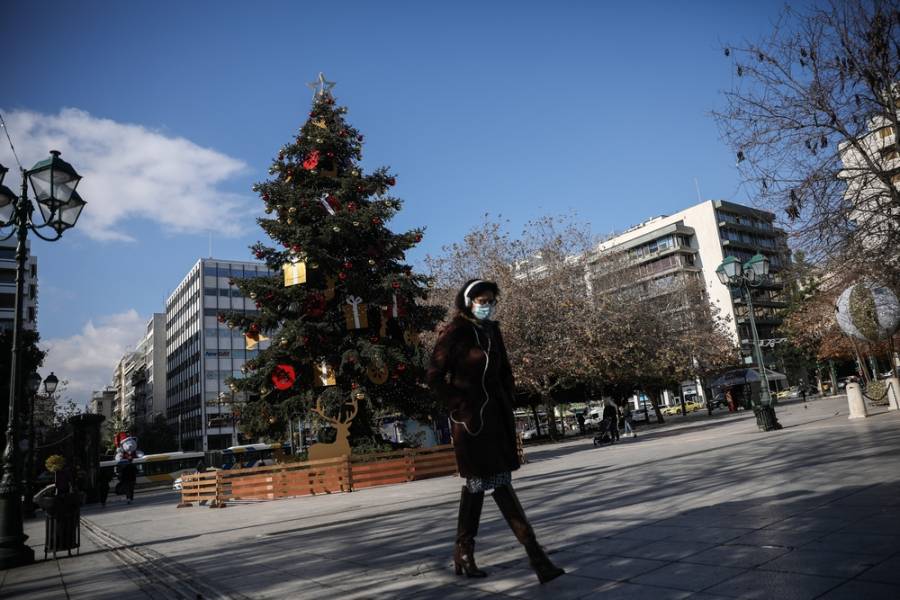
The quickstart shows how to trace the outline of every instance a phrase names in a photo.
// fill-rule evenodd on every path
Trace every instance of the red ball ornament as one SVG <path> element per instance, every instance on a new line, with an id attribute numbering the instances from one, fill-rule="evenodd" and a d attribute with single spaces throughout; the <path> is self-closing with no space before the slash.
<path id="1" fill-rule="evenodd" d="M 393 186 L 396 184 L 396 180 L 394 177 L 390 177 L 389 179 L 388 177 L 387 183 L 389 186 Z"/>
<path id="2" fill-rule="evenodd" d="M 345 262 L 343 266 L 345 270 L 351 270 L 353 266 L 351 262 L 347 261 L 349 262 Z"/>
<path id="3" fill-rule="evenodd" d="M 218 314 L 217 317 L 218 322 L 223 323 L 224 323 L 226 319 L 225 318 L 223 314 Z"/>
<path id="4" fill-rule="evenodd" d="M 259 259 L 263 259 L 265 255 L 262 251 L 256 251 L 255 254 L 256 258 Z"/>
<path id="5" fill-rule="evenodd" d="M 424 237 L 420 234 L 416 234 L 414 238 L 415 241 L 417 242 L 421 242 L 423 238 Z"/>
<path id="6" fill-rule="evenodd" d="M 285 364 L 278 364 L 273 371 L 271 377 L 272 382 L 276 389 L 281 390 L 289 389 L 294 383 L 296 379 L 296 374 L 295 370 L 291 365 Z"/>
<path id="7" fill-rule="evenodd" d="M 347 274 L 344 272 L 340 272 L 338 276 L 340 280 L 344 281 L 345 280 L 347 279 Z"/>
<path id="8" fill-rule="evenodd" d="M 349 212 L 355 212 L 357 209 L 357 204 L 353 202 L 349 202 L 346 207 Z"/>
<path id="9" fill-rule="evenodd" d="M 404 372 L 406 368 L 406 365 L 403 363 L 399 363 L 398 365 L 397 363 L 396 370 L 399 372 Z"/>
<path id="10" fill-rule="evenodd" d="M 357 140 L 360 142 L 362 142 L 364 138 L 365 137 L 361 134 L 357 135 Z"/>
<path id="11" fill-rule="evenodd" d="M 266 192 L 265 192 L 262 194 L 262 198 L 264 201 L 268 201 L 270 198 L 269 194 Z"/>
<path id="12" fill-rule="evenodd" d="M 391 284 L 394 289 L 399 289 L 400 287 L 400 283 L 396 281 L 395 281 Z"/>
<path id="13" fill-rule="evenodd" d="M 370 338 L 370 342 L 372 343 L 376 343 L 379 341 L 379 337 L 377 336 L 371 336 Z"/>
<path id="14" fill-rule="evenodd" d="M 376 216 L 372 218 L 372 223 L 376 225 L 380 225 L 382 222 L 381 218 Z"/>
<path id="15" fill-rule="evenodd" d="M 299 254 L 300 253 L 302 248 L 301 247 L 300 245 L 295 244 L 290 247 L 291 251 L 297 254 Z"/>
<path id="16" fill-rule="evenodd" d="M 354 382 L 355 383 L 351 383 L 351 389 L 356 389 L 358 388 L 358 384 Z"/>
<path id="17" fill-rule="evenodd" d="M 254 323 L 249 326 L 249 332 L 253 333 L 257 333 L 259 332 L 259 328 L 258 324 Z"/>

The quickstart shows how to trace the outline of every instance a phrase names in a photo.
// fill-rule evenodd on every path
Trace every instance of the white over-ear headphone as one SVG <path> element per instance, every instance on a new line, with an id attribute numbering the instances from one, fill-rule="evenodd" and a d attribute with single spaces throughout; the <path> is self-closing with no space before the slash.
<path id="1" fill-rule="evenodd" d="M 486 282 L 483 280 L 477 279 L 468 285 L 464 291 L 464 302 L 466 307 L 470 307 L 472 303 L 472 299 L 469 296 L 470 291 L 477 285 Z"/>

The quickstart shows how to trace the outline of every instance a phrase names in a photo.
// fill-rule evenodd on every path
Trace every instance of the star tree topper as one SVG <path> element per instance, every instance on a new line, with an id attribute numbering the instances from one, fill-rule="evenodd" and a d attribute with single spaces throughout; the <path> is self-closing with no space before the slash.
<path id="1" fill-rule="evenodd" d="M 336 83 L 327 80 L 321 71 L 318 75 L 317 80 L 306 84 L 311 89 L 314 91 L 314 98 L 330 94 L 330 90 L 334 87 Z"/>

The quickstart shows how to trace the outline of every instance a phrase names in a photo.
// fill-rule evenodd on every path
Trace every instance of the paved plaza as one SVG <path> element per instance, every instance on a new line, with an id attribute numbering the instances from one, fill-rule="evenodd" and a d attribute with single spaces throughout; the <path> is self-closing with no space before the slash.
<path id="1" fill-rule="evenodd" d="M 726 599 L 900 599 L 900 412 L 874 411 L 867 420 L 848 421 L 846 399 L 839 397 L 791 403 L 777 408 L 783 430 L 763 434 L 750 414 L 668 419 L 672 424 L 609 447 L 593 448 L 589 439 L 530 448 L 529 463 L 514 475 L 514 484 L 541 541 L 568 574 L 541 587 L 492 500 L 487 497 L 476 549 L 479 566 L 490 573 L 485 580 L 453 576 L 451 561 L 460 480 L 448 477 L 339 494 L 260 503 L 232 504 L 220 510 L 197 507 L 176 509 L 177 496 L 168 492 L 144 493 L 131 507 L 117 499 L 105 508 L 85 508 L 81 554 L 0 573 L 0 597 L 30 599 L 255 598 L 481 598 Z M 42 559 L 42 520 L 32 520 L 25 527 Z"/>

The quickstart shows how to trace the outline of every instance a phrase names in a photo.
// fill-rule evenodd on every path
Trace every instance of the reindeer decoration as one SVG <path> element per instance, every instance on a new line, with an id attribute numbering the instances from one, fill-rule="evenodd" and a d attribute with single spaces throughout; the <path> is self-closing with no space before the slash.
<path id="1" fill-rule="evenodd" d="M 341 420 L 339 411 L 337 418 L 327 416 L 321 406 L 321 399 L 317 399 L 316 407 L 312 411 L 331 424 L 336 430 L 336 437 L 333 443 L 316 443 L 309 447 L 308 454 L 308 460 L 317 460 L 333 458 L 350 455 L 351 451 L 348 439 L 349 435 L 349 428 L 358 411 L 358 400 L 354 397 L 349 404 L 353 407 Z"/>

